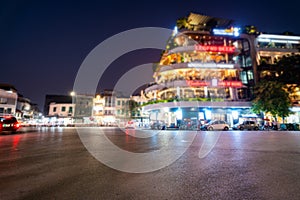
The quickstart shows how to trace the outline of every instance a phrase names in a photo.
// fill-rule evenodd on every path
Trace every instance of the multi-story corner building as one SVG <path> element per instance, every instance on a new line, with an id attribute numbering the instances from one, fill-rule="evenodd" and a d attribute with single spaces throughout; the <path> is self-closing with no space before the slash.
<path id="1" fill-rule="evenodd" d="M 112 125 L 121 127 L 125 127 L 128 122 L 132 120 L 135 120 L 137 124 L 146 124 L 148 121 L 148 116 L 143 112 L 141 110 L 139 106 L 142 102 L 140 96 L 136 96 L 126 97 L 111 90 L 106 90 L 101 94 L 97 94 L 93 101 L 93 113 L 92 117 L 98 125 L 104 125 L 102 126 Z"/>
<path id="2" fill-rule="evenodd" d="M 98 125 L 117 125 L 121 126 L 125 124 L 130 119 L 129 106 L 129 102 L 130 98 L 128 97 L 123 97 L 116 95 L 115 91 L 109 90 L 103 90 L 105 91 L 101 94 L 97 94 L 93 101 L 93 115 L 92 115 Z"/>
<path id="3" fill-rule="evenodd" d="M 195 14 L 191 14 L 187 20 L 198 28 L 191 30 L 184 29 L 179 31 L 175 29 L 172 37 L 168 42 L 166 49 L 155 69 L 154 76 L 154 81 L 145 91 L 143 97 L 151 103 L 143 108 L 150 112 L 150 117 L 152 121 L 160 121 L 166 124 L 174 123 L 180 125 L 188 123 L 194 125 L 206 120 L 217 119 L 225 120 L 232 124 L 241 117 L 250 113 L 250 111 L 253 87 L 255 83 L 252 56 L 256 53 L 252 49 L 251 38 L 248 36 L 240 36 L 240 28 L 234 27 L 231 20 L 224 20 Z M 209 26 L 210 22 L 216 22 L 213 26 Z"/>
<path id="4" fill-rule="evenodd" d="M 6 84 L 0 84 L 0 115 L 15 115 L 16 113 L 16 109 L 18 96 L 17 91 L 14 86 Z"/>

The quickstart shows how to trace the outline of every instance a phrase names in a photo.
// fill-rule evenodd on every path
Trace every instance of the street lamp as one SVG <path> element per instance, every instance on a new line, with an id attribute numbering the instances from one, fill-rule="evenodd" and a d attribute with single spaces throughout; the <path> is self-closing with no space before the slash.
<path id="1" fill-rule="evenodd" d="M 70 94 L 71 96 L 75 96 L 76 93 L 73 91 L 71 91 Z"/>

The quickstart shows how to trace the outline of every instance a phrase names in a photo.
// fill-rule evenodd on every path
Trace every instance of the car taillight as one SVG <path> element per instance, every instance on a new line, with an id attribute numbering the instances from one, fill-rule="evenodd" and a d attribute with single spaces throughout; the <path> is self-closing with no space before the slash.
<path id="1" fill-rule="evenodd" d="M 15 128 L 19 128 L 20 126 L 20 124 L 19 123 L 15 123 L 14 126 Z"/>

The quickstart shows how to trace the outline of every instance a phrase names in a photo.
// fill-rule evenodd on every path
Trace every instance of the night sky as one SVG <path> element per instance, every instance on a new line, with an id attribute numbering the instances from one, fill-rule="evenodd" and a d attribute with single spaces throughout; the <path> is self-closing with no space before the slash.
<path id="1" fill-rule="evenodd" d="M 135 1 L 63 1 L 29 1 L 12 1 L 0 2 L 0 23 L 1 27 L 0 40 L 0 64 L 1 68 L 0 83 L 6 83 L 13 84 L 20 93 L 43 108 L 45 94 L 68 94 L 72 90 L 77 71 L 85 58 L 92 49 L 110 36 L 129 29 L 149 26 L 173 29 L 178 18 L 186 16 L 191 12 L 228 19 L 233 19 L 239 25 L 256 25 L 260 31 L 271 33 L 281 33 L 289 31 L 300 35 L 299 4 L 294 0 L 288 0 L 277 2 L 268 0 L 252 1 L 221 1 L 183 0 L 171 1 L 167 0 Z M 142 50 L 132 52 L 121 57 L 113 63 L 100 81 L 99 88 L 104 89 L 112 88 L 120 75 L 136 65 L 151 62 L 157 62 L 161 52 L 157 50 Z M 143 51 L 147 51 L 146 57 Z"/>

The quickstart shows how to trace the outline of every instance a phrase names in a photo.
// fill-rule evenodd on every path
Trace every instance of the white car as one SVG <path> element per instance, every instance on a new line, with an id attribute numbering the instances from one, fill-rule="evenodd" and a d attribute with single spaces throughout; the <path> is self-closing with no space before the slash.
<path id="1" fill-rule="evenodd" d="M 229 129 L 229 124 L 223 120 L 215 120 L 211 121 L 209 123 L 205 124 L 201 127 L 201 130 L 210 130 L 208 131 L 217 130 L 221 130 L 228 131 Z"/>

